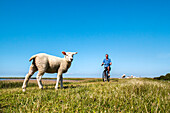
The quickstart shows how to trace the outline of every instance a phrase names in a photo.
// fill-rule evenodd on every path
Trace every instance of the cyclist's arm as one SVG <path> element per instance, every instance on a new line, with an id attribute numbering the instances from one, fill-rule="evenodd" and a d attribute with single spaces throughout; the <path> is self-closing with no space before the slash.
<path id="1" fill-rule="evenodd" d="M 108 64 L 112 65 L 111 59 L 110 58 L 110 63 Z"/>
<path id="2" fill-rule="evenodd" d="M 102 67 L 104 65 L 105 61 L 105 59 L 104 59 L 101 65 Z"/>

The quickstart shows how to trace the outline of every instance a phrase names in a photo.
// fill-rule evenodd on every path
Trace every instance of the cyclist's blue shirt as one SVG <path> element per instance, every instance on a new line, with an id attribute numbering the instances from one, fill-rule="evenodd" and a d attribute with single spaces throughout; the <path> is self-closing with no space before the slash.
<path id="1" fill-rule="evenodd" d="M 106 60 L 105 58 L 103 61 L 104 65 L 105 63 L 105 67 L 106 67 L 110 66 L 111 60 L 111 59 Z"/>

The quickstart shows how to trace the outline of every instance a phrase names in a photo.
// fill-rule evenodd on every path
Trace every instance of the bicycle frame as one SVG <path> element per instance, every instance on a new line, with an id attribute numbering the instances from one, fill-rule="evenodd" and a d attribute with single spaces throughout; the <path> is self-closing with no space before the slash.
<path id="1" fill-rule="evenodd" d="M 108 81 L 109 83 L 110 79 L 110 76 L 108 76 L 108 70 L 104 70 L 102 74 L 102 76 L 103 82 Z M 105 65 L 105 64 L 104 63 L 104 65 Z"/>

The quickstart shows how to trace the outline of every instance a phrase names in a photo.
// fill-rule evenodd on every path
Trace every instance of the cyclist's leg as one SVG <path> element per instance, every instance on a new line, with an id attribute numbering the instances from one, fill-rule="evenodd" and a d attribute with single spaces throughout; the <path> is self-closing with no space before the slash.
<path id="1" fill-rule="evenodd" d="M 108 76 L 110 76 L 110 72 L 111 68 L 109 65 L 107 68 L 108 72 Z"/>
<path id="2" fill-rule="evenodd" d="M 110 73 L 110 66 L 107 67 L 108 73 L 109 75 Z"/>

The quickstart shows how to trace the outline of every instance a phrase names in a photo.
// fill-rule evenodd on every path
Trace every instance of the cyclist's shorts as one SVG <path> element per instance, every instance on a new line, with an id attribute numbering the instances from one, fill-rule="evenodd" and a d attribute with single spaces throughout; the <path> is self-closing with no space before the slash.
<path id="1" fill-rule="evenodd" d="M 104 71 L 107 71 L 108 70 L 106 66 L 104 69 Z M 111 72 L 111 67 L 109 67 L 109 68 Z"/>

